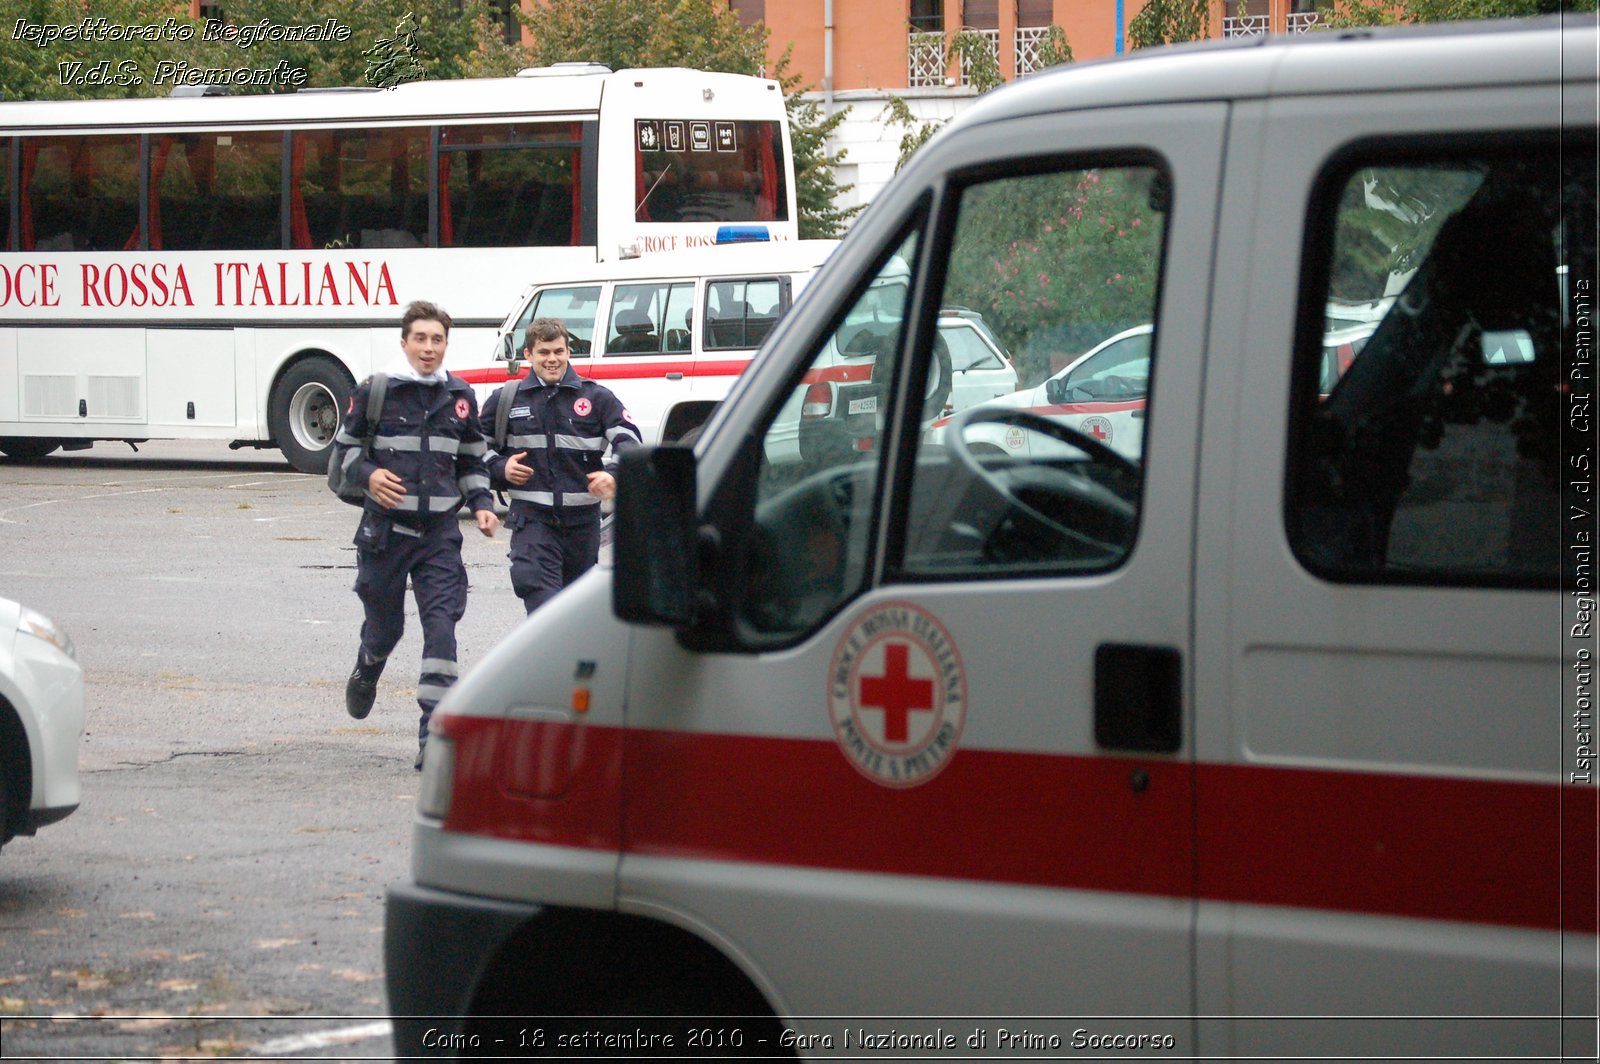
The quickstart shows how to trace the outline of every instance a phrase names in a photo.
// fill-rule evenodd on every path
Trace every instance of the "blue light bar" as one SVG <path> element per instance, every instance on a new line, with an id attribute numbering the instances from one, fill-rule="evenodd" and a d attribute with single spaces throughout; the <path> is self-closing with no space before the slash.
<path id="1" fill-rule="evenodd" d="M 723 225 L 718 228 L 715 239 L 716 244 L 721 244 L 770 241 L 770 234 L 768 228 L 763 225 Z"/>

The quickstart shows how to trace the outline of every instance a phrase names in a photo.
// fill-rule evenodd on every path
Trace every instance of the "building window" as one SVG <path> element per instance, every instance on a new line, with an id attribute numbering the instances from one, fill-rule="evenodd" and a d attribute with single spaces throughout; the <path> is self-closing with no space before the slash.
<path id="1" fill-rule="evenodd" d="M 913 33 L 936 33 L 943 34 L 944 21 L 942 0 L 911 0 L 909 21 Z"/>
<path id="2" fill-rule="evenodd" d="M 764 21 L 765 9 L 765 0 L 730 0 L 729 5 L 730 10 L 738 16 L 742 26 L 747 28 Z"/>
<path id="3" fill-rule="evenodd" d="M 503 38 L 508 44 L 520 44 L 522 33 L 522 28 L 516 14 L 516 9 L 519 5 L 519 0 L 490 0 L 489 9 L 492 21 L 500 27 Z"/>
<path id="4" fill-rule="evenodd" d="M 963 28 L 983 31 L 999 29 L 999 15 L 998 0 L 965 0 L 963 7 Z"/>

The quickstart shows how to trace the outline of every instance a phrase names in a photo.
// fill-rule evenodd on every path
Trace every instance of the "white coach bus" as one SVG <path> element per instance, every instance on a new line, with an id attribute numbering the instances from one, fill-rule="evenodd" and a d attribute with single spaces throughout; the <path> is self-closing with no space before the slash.
<path id="1" fill-rule="evenodd" d="M 528 283 L 638 254 L 663 257 L 728 236 L 797 239 L 792 159 L 782 91 L 772 80 L 680 69 L 610 71 L 594 65 L 559 65 L 504 79 L 414 83 L 389 90 L 327 90 L 278 95 L 0 103 L 0 203 L 8 211 L 0 257 L 0 453 L 25 459 L 106 440 L 218 438 L 244 446 L 276 446 L 299 470 L 320 470 L 351 385 L 394 355 L 401 309 L 414 298 L 432 300 L 453 315 L 451 370 L 494 369 L 496 326 Z"/>

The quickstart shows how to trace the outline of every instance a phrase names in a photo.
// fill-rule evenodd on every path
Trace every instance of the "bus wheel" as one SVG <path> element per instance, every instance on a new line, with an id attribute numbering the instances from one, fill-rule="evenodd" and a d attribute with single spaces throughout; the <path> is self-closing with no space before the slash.
<path id="1" fill-rule="evenodd" d="M 295 363 L 281 377 L 274 388 L 269 409 L 269 425 L 274 440 L 288 461 L 298 470 L 309 473 L 326 472 L 329 450 L 338 428 L 344 405 L 353 387 L 353 381 L 338 362 L 326 357 L 311 357 Z"/>
<path id="2" fill-rule="evenodd" d="M 0 452 L 13 459 L 20 460 L 28 460 L 42 458 L 58 450 L 61 441 L 55 439 L 24 437 L 0 437 Z"/>

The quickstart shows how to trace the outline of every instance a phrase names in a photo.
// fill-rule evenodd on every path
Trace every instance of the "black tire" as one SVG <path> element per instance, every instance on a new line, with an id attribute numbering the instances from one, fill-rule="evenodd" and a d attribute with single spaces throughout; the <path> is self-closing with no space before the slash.
<path id="1" fill-rule="evenodd" d="M 305 358 L 289 367 L 274 386 L 269 407 L 269 427 L 273 439 L 288 461 L 300 472 L 325 474 L 332 442 L 355 381 L 336 360 L 322 356 Z"/>
<path id="2" fill-rule="evenodd" d="M 23 461 L 42 458 L 58 450 L 62 442 L 56 439 L 27 437 L 0 437 L 0 452 L 12 459 Z"/>
<path id="3" fill-rule="evenodd" d="M 953 385 L 952 360 L 947 343 L 936 331 L 933 344 L 933 357 L 930 363 L 925 384 L 925 398 L 922 417 L 924 423 L 942 416 L 951 396 Z"/>

